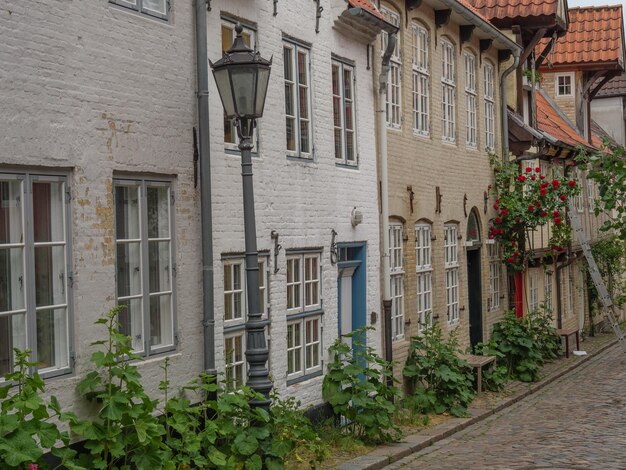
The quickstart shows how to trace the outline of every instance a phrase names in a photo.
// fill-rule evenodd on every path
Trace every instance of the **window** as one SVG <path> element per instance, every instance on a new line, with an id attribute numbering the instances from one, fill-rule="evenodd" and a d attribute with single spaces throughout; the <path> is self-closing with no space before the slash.
<path id="1" fill-rule="evenodd" d="M 567 73 L 565 74 L 556 74 L 555 79 L 556 97 L 573 97 L 573 91 L 574 73 Z"/>
<path id="2" fill-rule="evenodd" d="M 593 179 L 587 176 L 586 183 L 587 181 L 587 194 L 589 210 L 592 214 L 595 210 L 595 188 Z"/>
<path id="3" fill-rule="evenodd" d="M 581 213 L 584 211 L 584 194 L 582 190 L 582 178 L 580 170 L 576 168 L 576 173 L 572 176 L 575 178 L 579 190 L 577 195 L 574 198 L 575 206 L 578 212 Z"/>
<path id="4" fill-rule="evenodd" d="M 459 321 L 459 274 L 458 251 L 458 226 L 455 224 L 448 224 L 444 226 L 444 253 L 445 281 L 447 308 L 447 319 L 450 325 Z"/>
<path id="5" fill-rule="evenodd" d="M 539 290 L 538 269 L 530 269 L 528 278 L 529 284 L 529 311 L 532 312 L 538 310 L 539 306 Z"/>
<path id="6" fill-rule="evenodd" d="M 112 3 L 135 11 L 143 14 L 162 19 L 167 20 L 169 16 L 170 6 L 170 0 L 108 0 Z"/>
<path id="7" fill-rule="evenodd" d="M 431 232 L 431 226 L 427 224 L 417 224 L 415 229 L 416 278 L 417 309 L 418 317 L 418 331 L 422 331 L 432 325 L 432 255 Z"/>
<path id="8" fill-rule="evenodd" d="M 441 44 L 442 52 L 442 137 L 445 142 L 455 143 L 456 139 L 455 116 L 455 69 L 454 56 L 455 58 L 454 46 L 446 40 L 442 40 Z"/>
<path id="9" fill-rule="evenodd" d="M 391 284 L 390 288 L 391 292 L 392 308 L 392 340 L 404 339 L 404 277 L 403 254 L 403 228 L 401 224 L 396 222 L 389 223 L 389 254 L 390 272 L 391 276 L 390 280 Z"/>
<path id="10" fill-rule="evenodd" d="M 553 294 L 552 296 L 553 288 L 552 272 L 549 271 L 545 271 L 545 275 L 544 280 L 545 283 L 544 288 L 544 301 L 545 305 L 550 312 L 552 311 L 552 302 Z"/>
<path id="11" fill-rule="evenodd" d="M 151 354 L 174 348 L 174 321 L 173 288 L 174 260 L 172 242 L 172 228 L 171 206 L 173 202 L 169 183 L 140 180 L 114 180 L 115 219 L 116 231 L 116 297 L 118 305 L 126 307 L 119 315 L 122 333 L 131 337 L 133 349 L 139 353 Z"/>
<path id="12" fill-rule="evenodd" d="M 429 44 L 428 32 L 424 27 L 414 24 L 412 28 L 412 38 L 413 42 L 412 49 L 413 52 L 412 57 L 413 85 L 412 91 L 413 103 L 413 130 L 418 134 L 425 136 L 429 136 L 429 62 L 428 52 Z"/>
<path id="13" fill-rule="evenodd" d="M 27 174 L 0 174 L 0 377 L 12 371 L 15 360 L 13 348 L 32 349 L 32 361 L 37 362 L 40 373 L 61 371 L 70 367 L 69 314 L 68 291 L 71 287 L 71 273 L 70 252 L 68 245 L 69 210 L 67 181 L 65 177 Z"/>
<path id="14" fill-rule="evenodd" d="M 497 311 L 500 307 L 500 287 L 501 271 L 500 248 L 497 243 L 491 243 L 487 245 L 489 262 L 489 287 L 488 310 L 491 311 Z"/>
<path id="15" fill-rule="evenodd" d="M 316 251 L 287 255 L 287 359 L 288 365 L 287 378 L 292 379 L 312 374 L 321 371 L 321 317 L 321 254 Z"/>
<path id="16" fill-rule="evenodd" d="M 476 148 L 477 144 L 477 124 L 476 69 L 476 57 L 472 54 L 467 52 L 464 54 L 465 70 L 465 82 L 466 104 L 466 145 L 471 148 Z"/>
<path id="17" fill-rule="evenodd" d="M 399 33 L 398 35 L 394 50 L 391 56 L 389 75 L 387 82 L 386 105 L 386 119 L 388 127 L 401 128 L 401 61 L 399 40 Z M 384 19 L 388 22 L 399 28 L 400 26 L 400 16 L 396 13 L 384 7 L 380 9 Z M 388 43 L 388 33 L 384 31 L 381 35 L 381 53 L 384 54 Z"/>
<path id="18" fill-rule="evenodd" d="M 568 313 L 573 313 L 573 298 L 574 294 L 573 290 L 574 290 L 572 271 L 572 265 L 571 265 L 567 267 L 567 287 L 568 297 L 567 301 L 568 309 Z"/>
<path id="19" fill-rule="evenodd" d="M 354 90 L 355 80 L 353 67 L 341 62 L 333 61 L 332 66 L 332 85 L 334 132 L 335 154 L 336 162 L 352 165 L 357 165 L 357 160 L 355 130 L 355 101 Z"/>
<path id="20" fill-rule="evenodd" d="M 229 50 L 232 46 L 235 36 L 235 22 L 226 19 L 222 19 L 221 30 L 222 52 Z M 236 149 L 239 141 L 236 127 L 233 120 L 227 118 L 224 111 L 224 142 L 228 148 Z M 255 32 L 253 29 L 247 27 L 243 27 L 242 37 L 246 46 L 256 49 Z M 256 128 L 253 132 L 252 142 L 256 143 Z M 236 155 L 240 155 L 238 151 Z"/>
<path id="21" fill-rule="evenodd" d="M 244 355 L 246 338 L 245 325 L 247 318 L 247 290 L 244 259 L 240 257 L 232 257 L 223 260 L 224 285 L 224 349 L 226 380 L 229 387 L 234 387 L 244 384 L 247 376 L 247 363 Z M 268 264 L 266 256 L 259 256 L 258 260 L 259 276 L 259 299 L 261 313 L 266 317 L 268 305 L 268 277 L 266 268 Z"/>
<path id="22" fill-rule="evenodd" d="M 495 149 L 495 114 L 494 91 L 494 70 L 493 65 L 486 63 L 483 66 L 484 94 L 485 135 L 485 148 L 491 150 Z"/>
<path id="23" fill-rule="evenodd" d="M 310 74 L 310 50 L 302 45 L 286 41 L 283 46 L 285 98 L 286 134 L 286 146 L 291 156 L 306 158 L 312 158 L 311 101 Z"/>

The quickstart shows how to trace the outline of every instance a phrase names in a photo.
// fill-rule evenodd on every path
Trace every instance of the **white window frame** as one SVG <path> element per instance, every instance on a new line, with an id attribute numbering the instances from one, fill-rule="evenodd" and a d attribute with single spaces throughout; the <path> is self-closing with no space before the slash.
<path id="1" fill-rule="evenodd" d="M 582 181 L 583 181 L 580 170 L 577 168 L 573 176 L 578 186 L 579 190 L 578 194 L 574 197 L 574 201 L 577 212 L 582 213 L 584 212 L 584 194 L 582 186 Z"/>
<path id="2" fill-rule="evenodd" d="M 236 127 L 233 120 L 227 120 L 224 112 L 224 146 L 228 153 L 233 153 L 239 158 L 240 152 L 238 148 L 239 140 Z M 222 48 L 227 47 L 226 51 L 232 46 L 223 44 L 222 29 L 226 28 L 232 31 L 232 37 L 235 38 L 235 28 L 237 20 L 226 17 L 221 17 L 220 40 L 220 44 L 222 44 Z M 257 30 L 247 23 L 242 25 L 244 41 L 248 34 L 250 44 L 248 46 L 257 51 Z M 257 126 L 253 131 L 252 141 L 254 146 L 252 150 L 254 156 L 258 155 L 257 151 L 258 147 L 258 121 Z M 233 139 L 227 140 L 226 135 L 227 131 L 227 127 L 230 127 L 230 132 Z"/>
<path id="3" fill-rule="evenodd" d="M 143 0 L 109 0 L 109 3 L 131 10 L 140 14 L 144 14 L 148 16 L 164 20 L 168 22 L 171 8 L 170 4 L 172 0 L 164 0 L 164 12 L 154 10 L 144 5 L 149 1 Z"/>
<path id="4" fill-rule="evenodd" d="M 447 143 L 456 143 L 456 94 L 455 47 L 450 41 L 445 38 L 441 40 L 442 68 L 441 82 L 442 86 L 442 140 Z"/>
<path id="5" fill-rule="evenodd" d="M 247 373 L 247 361 L 245 356 L 246 344 L 246 334 L 245 330 L 241 330 L 230 333 L 224 335 L 224 352 L 225 374 L 228 387 L 235 389 L 246 383 Z M 241 350 L 239 353 L 236 349 L 236 341 L 239 337 Z M 241 380 L 236 379 L 239 376 Z"/>
<path id="6" fill-rule="evenodd" d="M 485 149 L 490 150 L 495 150 L 495 97 L 494 74 L 494 67 L 491 63 L 485 62 L 483 66 L 484 108 L 485 134 Z"/>
<path id="7" fill-rule="evenodd" d="M 300 318 L 293 320 L 288 320 L 287 327 L 287 384 L 289 385 L 297 381 L 321 374 L 323 365 L 322 356 L 322 350 L 323 346 L 322 335 L 323 328 L 321 315 L 314 315 Z M 317 324 L 309 330 L 316 333 L 317 337 L 307 338 L 307 326 Z M 313 364 L 306 365 L 310 350 Z M 298 343 L 295 333 L 291 336 L 291 332 L 299 331 L 299 339 Z M 299 351 L 299 360 L 296 360 L 296 351 Z M 290 365 L 293 365 L 293 371 L 289 370 Z"/>
<path id="8" fill-rule="evenodd" d="M 500 248 L 499 243 L 496 242 L 487 244 L 489 264 L 489 287 L 488 310 L 491 312 L 500 310 L 500 293 L 501 267 L 502 265 L 500 257 Z"/>
<path id="9" fill-rule="evenodd" d="M 395 47 L 390 59 L 390 68 L 387 82 L 386 99 L 386 120 L 388 128 L 400 129 L 402 124 L 402 86 L 401 67 L 402 63 L 401 59 L 400 46 L 401 35 L 398 31 Z M 386 21 L 400 28 L 400 15 L 396 12 L 381 5 L 380 11 Z M 381 35 L 381 56 L 385 52 L 388 41 L 388 33 L 383 31 Z"/>
<path id="10" fill-rule="evenodd" d="M 0 173 L 0 181 L 13 187 L 8 199 L 1 199 L 2 209 L 8 211 L 10 233 L 5 243 L 0 244 L 1 251 L 8 254 L 6 268 L 12 272 L 2 272 L 4 308 L 0 313 L 0 319 L 7 322 L 6 337 L 10 342 L 6 357 L 7 363 L 0 377 L 2 383 L 4 373 L 14 370 L 15 356 L 12 348 L 31 349 L 30 361 L 41 362 L 41 356 L 38 350 L 39 332 L 38 313 L 52 312 L 51 344 L 54 356 L 54 363 L 48 365 L 40 364 L 35 367 L 42 376 L 47 377 L 69 373 L 73 364 L 72 310 L 71 215 L 68 175 L 43 172 L 22 172 L 18 173 Z M 56 186 L 56 217 L 53 217 L 53 191 L 50 189 L 50 232 L 54 231 L 56 236 L 50 235 L 49 240 L 35 240 L 36 223 L 35 216 L 36 207 L 34 185 L 47 183 Z M 37 298 L 37 251 L 46 253 L 49 267 L 51 298 L 48 302 Z M 57 251 L 57 264 L 53 259 Z"/>
<path id="11" fill-rule="evenodd" d="M 550 312 L 552 312 L 553 306 L 553 279 L 552 272 L 548 271 L 544 271 L 544 305 L 548 308 Z"/>
<path id="12" fill-rule="evenodd" d="M 404 338 L 404 320 L 405 316 L 404 307 L 404 280 L 403 245 L 403 228 L 402 224 L 396 221 L 389 222 L 389 241 L 390 286 L 392 305 L 391 316 L 392 314 L 392 340 L 397 341 Z"/>
<path id="13" fill-rule="evenodd" d="M 587 175 L 586 180 L 587 185 L 586 186 L 588 205 L 589 211 L 592 215 L 595 210 L 595 185 L 594 180 Z"/>
<path id="14" fill-rule="evenodd" d="M 420 25 L 412 23 L 412 90 L 413 112 L 413 131 L 417 134 L 426 137 L 430 135 L 430 89 L 429 50 L 429 33 L 427 29 Z"/>
<path id="15" fill-rule="evenodd" d="M 455 324 L 459 322 L 459 273 L 458 250 L 458 238 L 459 228 L 457 224 L 444 224 L 444 255 L 445 277 L 446 300 L 447 310 L 447 320 L 450 325 Z"/>
<path id="16" fill-rule="evenodd" d="M 558 98 L 568 98 L 574 96 L 575 78 L 575 72 L 568 72 L 566 73 L 556 73 L 554 77 L 555 95 Z M 569 88 L 569 93 L 561 93 L 560 90 L 561 85 L 560 81 L 561 78 L 565 79 L 569 79 Z M 568 84 L 563 83 L 563 87 L 567 87 Z"/>
<path id="17" fill-rule="evenodd" d="M 337 95 L 334 89 L 331 92 L 333 100 L 333 121 L 334 129 L 335 159 L 336 163 L 353 166 L 358 164 L 357 138 L 356 127 L 356 82 L 355 67 L 342 61 L 337 60 L 333 60 L 331 68 L 337 68 L 338 72 L 339 89 Z M 350 75 L 351 98 L 346 97 L 346 86 L 345 75 L 347 71 Z M 347 142 L 350 134 L 352 138 L 352 155 L 349 155 Z M 341 137 L 341 141 L 339 144 L 341 148 L 339 156 L 337 153 L 338 147 L 337 136 L 337 132 Z M 347 127 L 347 121 L 352 121 L 352 129 Z M 339 112 L 338 114 L 336 108 L 338 102 L 339 106 Z M 334 118 L 339 115 L 339 122 Z"/>
<path id="18" fill-rule="evenodd" d="M 478 130 L 477 123 L 478 119 L 477 106 L 477 79 L 476 56 L 468 50 L 463 53 L 465 69 L 465 83 L 466 105 L 466 146 L 471 149 L 476 149 L 478 144 Z"/>
<path id="19" fill-rule="evenodd" d="M 321 265 L 321 253 L 316 251 L 301 253 L 287 253 L 287 296 L 293 296 L 293 300 L 299 302 L 290 308 L 287 302 L 287 313 L 291 314 L 295 313 L 320 310 L 322 306 L 321 278 L 322 274 Z M 289 275 L 294 260 L 298 260 L 298 277 L 294 278 Z M 317 270 L 311 270 L 307 269 L 307 261 L 316 260 Z M 312 296 L 316 292 L 317 302 L 307 303 L 307 294 L 310 292 Z M 317 290 L 315 292 L 315 285 Z"/>
<path id="20" fill-rule="evenodd" d="M 283 76 L 285 87 L 285 104 L 287 104 L 287 88 L 291 86 L 291 101 L 294 107 L 293 112 L 296 114 L 287 114 L 287 109 L 285 105 L 285 127 L 285 146 L 288 156 L 306 159 L 312 159 L 314 154 L 313 129 L 312 91 L 311 72 L 311 49 L 298 42 L 283 39 L 283 61 L 288 50 L 291 57 L 291 81 L 284 74 Z M 290 119 L 293 120 L 294 132 L 294 140 L 295 148 L 291 149 L 288 148 L 287 131 L 287 125 L 286 121 Z M 298 67 L 298 55 L 303 53 L 306 58 L 305 75 L 304 84 L 300 79 Z M 301 89 L 306 90 L 306 101 L 308 108 L 308 116 L 303 116 L 300 103 L 299 95 Z M 308 129 L 306 133 L 306 139 L 308 139 L 308 150 L 303 150 L 302 146 L 303 140 L 302 123 L 308 123 Z M 283 75 L 287 68 L 287 64 L 283 63 Z"/>
<path id="21" fill-rule="evenodd" d="M 528 275 L 528 279 L 529 289 L 528 287 L 529 295 L 529 302 L 528 307 L 530 313 L 539 309 L 539 278 L 538 280 L 539 268 L 530 268 Z"/>
<path id="22" fill-rule="evenodd" d="M 415 244 L 416 266 L 416 296 L 417 304 L 418 332 L 422 332 L 426 329 L 432 326 L 433 299 L 432 292 L 432 274 L 433 270 L 432 261 L 432 225 L 424 223 L 420 223 L 415 225 Z"/>
<path id="23" fill-rule="evenodd" d="M 166 180 L 130 179 L 115 178 L 113 182 L 113 193 L 114 204 L 117 212 L 116 192 L 117 188 L 138 188 L 138 238 L 117 238 L 119 221 L 115 219 L 116 229 L 116 247 L 128 244 L 138 244 L 140 249 L 139 266 L 134 267 L 134 272 L 138 273 L 140 289 L 138 293 L 127 295 L 120 295 L 119 288 L 119 274 L 116 274 L 116 303 L 127 302 L 131 305 L 137 301 L 141 301 L 141 318 L 132 317 L 134 311 L 123 311 L 121 315 L 129 315 L 131 339 L 134 352 L 141 355 L 149 356 L 176 349 L 176 282 L 174 224 L 174 203 L 172 183 Z M 150 237 L 148 229 L 148 188 L 163 188 L 167 189 L 168 219 L 167 227 L 169 236 L 164 237 Z M 163 268 L 165 276 L 169 281 L 169 289 L 150 292 L 149 261 L 149 243 L 169 243 L 169 256 L 167 263 Z M 161 345 L 153 346 L 151 334 L 151 298 L 170 296 L 169 306 L 171 314 L 169 325 L 164 324 L 165 320 L 161 320 L 160 328 L 166 328 L 165 338 L 169 336 L 171 340 Z M 119 273 L 119 260 L 116 254 L 116 273 Z"/>

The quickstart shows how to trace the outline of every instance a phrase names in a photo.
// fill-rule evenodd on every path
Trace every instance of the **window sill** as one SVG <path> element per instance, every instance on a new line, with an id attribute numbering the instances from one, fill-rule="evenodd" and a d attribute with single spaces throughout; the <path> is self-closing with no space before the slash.
<path id="1" fill-rule="evenodd" d="M 303 376 L 290 379 L 287 380 L 287 386 L 289 386 L 297 384 L 323 375 L 323 371 L 321 369 L 317 371 Z"/>
<path id="2" fill-rule="evenodd" d="M 301 156 L 291 155 L 287 154 L 289 155 L 286 155 L 287 160 L 293 161 L 296 162 L 300 162 L 310 164 L 316 163 L 312 156 L 310 157 L 305 157 Z"/>
<path id="3" fill-rule="evenodd" d="M 353 163 L 355 164 L 349 163 L 337 162 L 336 160 L 335 165 L 336 167 L 341 168 L 352 170 L 359 170 L 359 168 L 358 163 Z"/>
<path id="4" fill-rule="evenodd" d="M 325 315 L 323 309 L 319 308 L 319 309 L 308 311 L 294 313 L 290 314 L 288 313 L 286 317 L 287 321 L 291 321 L 314 316 L 321 316 Z"/>
<path id="5" fill-rule="evenodd" d="M 223 333 L 226 334 L 240 331 L 245 330 L 245 322 L 229 325 L 225 325 L 223 328 Z"/>
<path id="6" fill-rule="evenodd" d="M 386 128 L 389 130 L 393 131 L 400 132 L 402 131 L 402 127 L 399 125 L 393 125 L 387 124 Z"/>
<path id="7" fill-rule="evenodd" d="M 241 155 L 241 151 L 237 148 L 226 146 L 224 149 L 225 154 L 240 157 Z M 258 151 L 252 151 L 250 155 L 254 158 L 260 158 Z"/>
<path id="8" fill-rule="evenodd" d="M 432 140 L 431 135 L 428 131 L 428 133 L 424 133 L 419 131 L 413 130 L 413 135 L 421 139 L 430 141 Z"/>

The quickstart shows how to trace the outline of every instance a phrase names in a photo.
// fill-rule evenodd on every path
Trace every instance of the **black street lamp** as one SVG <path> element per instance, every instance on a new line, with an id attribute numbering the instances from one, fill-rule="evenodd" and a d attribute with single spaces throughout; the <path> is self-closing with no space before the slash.
<path id="1" fill-rule="evenodd" d="M 215 63 L 210 63 L 226 115 L 230 119 L 234 119 L 240 141 L 238 146 L 242 156 L 241 164 L 242 170 L 244 214 L 245 252 L 248 311 L 246 325 L 246 359 L 249 365 L 247 385 L 264 396 L 264 400 L 254 400 L 251 405 L 268 409 L 270 404 L 269 394 L 272 388 L 267 367 L 269 353 L 264 331 L 268 321 L 262 319 L 259 297 L 259 272 L 253 186 L 253 177 L 251 156 L 253 131 L 256 126 L 256 119 L 262 117 L 272 62 L 262 58 L 259 53 L 246 46 L 242 37 L 243 26 L 236 24 L 236 37 L 230 50 L 224 53 L 222 58 Z"/>

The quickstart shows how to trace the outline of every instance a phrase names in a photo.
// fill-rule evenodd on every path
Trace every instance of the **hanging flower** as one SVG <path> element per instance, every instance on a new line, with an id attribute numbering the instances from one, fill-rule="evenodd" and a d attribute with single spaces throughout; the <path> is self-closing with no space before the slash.
<path id="1" fill-rule="evenodd" d="M 507 216 L 509 212 L 508 211 L 507 209 L 502 209 L 501 214 L 502 218 L 503 217 Z"/>
<path id="2" fill-rule="evenodd" d="M 560 196 L 561 201 L 565 201 L 564 202 L 567 200 L 567 196 L 563 194 L 563 195 Z"/>
<path id="3" fill-rule="evenodd" d="M 528 173 L 531 173 L 533 171 L 532 168 L 528 167 L 527 166 L 525 170 L 527 174 Z"/>
<path id="4" fill-rule="evenodd" d="M 523 175 L 520 175 L 518 178 L 519 181 L 521 182 L 525 182 L 527 178 Z"/>
<path id="5" fill-rule="evenodd" d="M 540 173 L 541 172 L 541 168 L 540 167 L 536 167 L 535 170 L 536 173 Z"/>
<path id="6" fill-rule="evenodd" d="M 531 178 L 531 180 L 535 181 L 536 180 L 536 176 L 534 175 L 532 175 Z"/>
<path id="7" fill-rule="evenodd" d="M 547 189 L 545 188 L 541 188 L 540 191 L 540 195 L 544 196 L 547 195 Z"/>
<path id="8" fill-rule="evenodd" d="M 535 208 L 535 206 L 531 204 L 531 205 L 528 206 L 528 210 L 529 212 L 533 212 Z"/>
<path id="9" fill-rule="evenodd" d="M 547 210 L 546 212 L 545 210 L 541 212 L 541 216 L 543 217 L 546 217 L 547 215 Z"/>
<path id="10" fill-rule="evenodd" d="M 576 184 L 577 183 L 573 180 L 570 180 L 568 183 L 568 184 L 570 188 L 574 188 Z"/>
<path id="11" fill-rule="evenodd" d="M 540 179 L 542 180 L 545 179 L 545 175 L 541 174 L 543 175 L 540 175 Z"/>
<path id="12" fill-rule="evenodd" d="M 495 219 L 495 223 L 497 224 L 501 224 L 502 223 L 502 219 L 500 217 L 496 217 Z"/>
<path id="13" fill-rule="evenodd" d="M 492 209 L 499 210 L 499 206 L 498 204 L 494 204 L 493 207 L 494 208 Z"/>
<path id="14" fill-rule="evenodd" d="M 556 179 L 555 178 L 552 182 L 552 185 L 555 189 L 559 187 L 560 186 L 560 182 Z"/>
<path id="15" fill-rule="evenodd" d="M 560 225 L 561 223 L 561 219 L 560 217 L 556 217 L 554 218 L 554 222 L 556 225 Z"/>
<path id="16" fill-rule="evenodd" d="M 554 210 L 553 215 L 556 219 L 556 217 L 560 217 L 560 212 L 558 210 Z"/>

